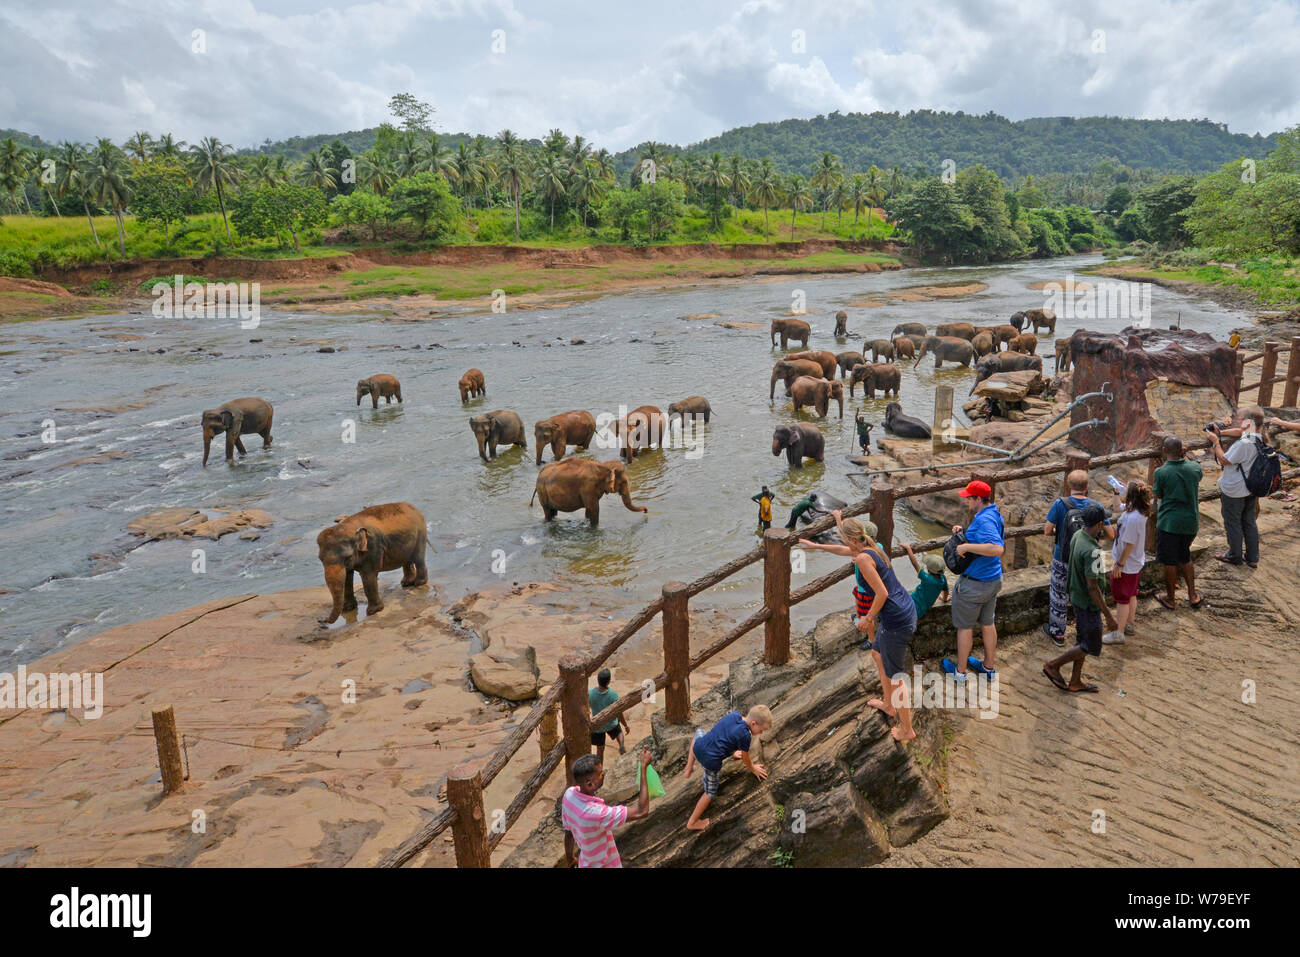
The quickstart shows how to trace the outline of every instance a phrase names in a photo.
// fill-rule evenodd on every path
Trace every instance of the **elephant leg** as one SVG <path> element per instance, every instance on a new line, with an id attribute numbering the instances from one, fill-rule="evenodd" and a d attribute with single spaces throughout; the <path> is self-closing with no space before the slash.
<path id="1" fill-rule="evenodd" d="M 367 616 L 372 615 L 383 609 L 383 604 L 380 598 L 378 586 L 378 571 L 372 571 L 366 572 L 364 570 L 361 574 L 363 588 L 367 599 Z"/>
<path id="2" fill-rule="evenodd" d="M 599 495 L 593 495 L 585 504 L 585 514 L 592 527 L 597 527 L 599 522 L 600 504 Z"/>
<path id="3" fill-rule="evenodd" d="M 705 424 L 709 424 L 711 413 L 711 411 L 705 411 L 703 414 Z"/>
<path id="4" fill-rule="evenodd" d="M 399 404 L 404 404 L 400 388 L 395 391 L 396 398 Z"/>
<path id="5" fill-rule="evenodd" d="M 379 402 L 379 397 L 378 393 L 371 393 L 372 401 L 372 408 L 377 410 Z"/>
<path id="6" fill-rule="evenodd" d="M 263 449 L 269 448 L 272 442 L 271 432 L 269 426 L 260 433 L 264 441 Z"/>
<path id="7" fill-rule="evenodd" d="M 234 457 L 235 439 L 229 432 L 226 433 L 225 452 L 225 457 L 227 461 L 232 461 Z"/>
<path id="8" fill-rule="evenodd" d="M 422 540 L 417 546 L 418 551 L 414 557 L 412 564 L 415 574 L 412 586 L 418 586 L 426 584 L 428 580 L 427 567 L 424 554 L 427 543 L 422 535 Z"/>
<path id="9" fill-rule="evenodd" d="M 242 442 L 242 437 L 237 436 L 234 440 L 234 444 L 241 456 L 247 454 L 244 446 Z"/>
<path id="10" fill-rule="evenodd" d="M 344 601 L 342 607 L 342 611 L 352 611 L 357 609 L 357 603 L 354 590 L 353 575 L 353 571 L 349 569 L 346 572 L 344 588 Z"/>
<path id="11" fill-rule="evenodd" d="M 413 586 L 414 581 L 414 567 L 411 562 L 403 563 L 403 576 L 400 583 L 401 587 L 405 588 Z"/>

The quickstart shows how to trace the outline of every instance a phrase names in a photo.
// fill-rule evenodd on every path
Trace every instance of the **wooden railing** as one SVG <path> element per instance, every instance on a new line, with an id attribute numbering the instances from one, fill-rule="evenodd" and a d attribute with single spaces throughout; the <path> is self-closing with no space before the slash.
<path id="1" fill-rule="evenodd" d="M 1287 372 L 1281 375 L 1277 373 L 1278 358 L 1285 347 L 1283 343 L 1272 341 L 1265 342 L 1263 350 L 1249 355 L 1239 355 L 1236 378 L 1238 404 L 1243 392 L 1258 389 L 1257 404 L 1262 407 L 1272 406 L 1273 386 L 1277 383 L 1285 383 L 1282 405 L 1286 407 L 1295 407 L 1300 389 L 1300 337 L 1293 337 L 1290 342 Z M 1261 361 L 1259 380 L 1248 383 L 1244 382 L 1245 366 L 1256 361 Z"/>
<path id="2" fill-rule="evenodd" d="M 461 765 L 450 772 L 446 791 L 449 806 L 379 863 L 381 867 L 401 867 L 451 826 L 457 867 L 489 867 L 491 852 L 534 799 L 563 759 L 568 783 L 573 784 L 572 763 L 591 751 L 589 728 L 603 726 L 642 702 L 642 695 L 628 694 L 595 716 L 588 712 L 588 681 L 623 644 L 658 615 L 662 617 L 664 669 L 653 680 L 654 692 L 665 691 L 665 719 L 671 724 L 690 723 L 690 674 L 759 625 L 764 627 L 764 663 L 776 666 L 790 661 L 790 609 L 853 574 L 851 562 L 792 591 L 790 554 L 799 537 L 812 537 L 834 526 L 829 515 L 795 531 L 768 529 L 762 544 L 690 583 L 671 582 L 592 655 L 567 654 L 558 662 L 560 675 L 481 769 Z M 1149 483 L 1163 458 L 1164 432 L 1156 432 L 1149 447 L 1092 458 L 1083 452 L 1068 452 L 1062 461 L 995 471 L 985 468 L 968 476 L 896 488 L 887 484 L 873 484 L 869 497 L 843 508 L 843 517 L 868 514 L 878 530 L 877 542 L 895 559 L 905 551 L 893 543 L 895 505 L 904 499 L 959 489 L 973 479 L 985 480 L 996 493 L 997 485 L 1061 472 L 1063 495 L 1066 491 L 1065 476 L 1075 469 L 1087 470 L 1147 460 Z M 761 560 L 763 564 L 763 606 L 694 656 L 690 652 L 689 599 Z M 540 727 L 540 762 L 503 813 L 489 824 L 484 815 L 483 792 Z M 1043 535 L 1043 522 L 1005 529 L 1007 539 Z M 913 544 L 914 553 L 941 549 L 948 538 L 944 536 Z M 1188 451 L 1209 447 L 1206 437 L 1184 443 Z M 1155 548 L 1154 509 L 1147 535 L 1148 550 Z M 1300 374 L 1300 359 L 1295 359 L 1299 338 L 1293 341 L 1293 368 Z M 1218 490 L 1201 494 L 1202 500 L 1217 498 Z M 557 732 L 556 709 L 563 735 Z M 1297 379 L 1288 384 L 1289 395 Z"/>

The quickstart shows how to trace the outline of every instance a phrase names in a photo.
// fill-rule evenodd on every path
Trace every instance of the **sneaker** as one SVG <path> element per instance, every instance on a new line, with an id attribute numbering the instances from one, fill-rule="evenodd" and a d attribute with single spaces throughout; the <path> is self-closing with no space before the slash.
<path id="1" fill-rule="evenodd" d="M 968 659 L 968 669 L 972 672 L 985 675 L 991 678 L 996 676 L 996 670 L 988 668 L 984 665 L 983 661 L 971 655 Z"/>
<path id="2" fill-rule="evenodd" d="M 1124 631 L 1125 636 L 1135 636 L 1135 629 L 1134 624 L 1130 622 L 1125 626 Z"/>
<path id="3" fill-rule="evenodd" d="M 957 671 L 955 663 L 946 657 L 941 660 L 941 669 L 946 674 L 952 675 L 959 682 L 966 680 L 966 674 Z"/>
<path id="4" fill-rule="evenodd" d="M 1064 635 L 1057 635 L 1052 633 L 1049 629 L 1047 625 L 1043 625 L 1040 629 L 1041 633 L 1051 640 L 1056 647 L 1064 647 L 1065 643 L 1065 639 Z"/>
<path id="5" fill-rule="evenodd" d="M 1120 630 L 1105 633 L 1102 637 L 1102 644 L 1109 645 L 1122 644 L 1126 641 L 1124 635 Z"/>

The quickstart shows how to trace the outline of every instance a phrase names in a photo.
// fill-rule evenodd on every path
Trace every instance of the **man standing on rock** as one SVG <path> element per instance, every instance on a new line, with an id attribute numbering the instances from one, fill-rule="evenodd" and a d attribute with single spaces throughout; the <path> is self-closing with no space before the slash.
<path id="1" fill-rule="evenodd" d="M 1065 479 L 1070 495 L 1057 498 L 1047 514 L 1044 526 L 1044 535 L 1054 536 L 1054 543 L 1050 590 L 1049 618 L 1043 632 L 1059 647 L 1064 647 L 1068 615 L 1069 595 L 1067 584 L 1069 551 L 1069 541 L 1079 522 L 1078 517 L 1089 504 L 1101 505 L 1087 495 L 1089 479 L 1087 471 L 1081 469 L 1071 471 Z M 1103 533 L 1113 537 L 1113 529 L 1105 527 Z"/>
<path id="2" fill-rule="evenodd" d="M 1203 599 L 1195 587 L 1194 572 L 1190 549 L 1199 528 L 1199 485 L 1203 472 L 1200 464 L 1185 459 L 1183 441 L 1175 436 L 1167 436 L 1163 444 L 1164 463 L 1154 472 L 1153 491 L 1158 500 L 1156 558 L 1165 567 L 1166 593 L 1155 597 L 1168 610 L 1175 610 L 1177 578 L 1181 575 L 1187 587 L 1189 603 L 1194 610 L 1201 607 Z"/>
<path id="3" fill-rule="evenodd" d="M 965 682 L 968 664 L 975 663 L 979 672 L 994 673 L 997 633 L 995 624 L 996 598 L 1002 583 L 1001 557 L 1005 551 L 1004 524 L 1000 513 L 992 501 L 992 488 L 984 481 L 972 480 L 959 494 L 968 500 L 973 517 L 965 531 L 965 542 L 957 546 L 957 554 L 976 556 L 958 578 L 951 591 L 953 625 L 957 632 L 957 660 L 942 659 L 941 667 L 945 673 L 954 674 L 957 681 Z M 970 656 L 976 623 L 980 625 L 985 654 L 982 662 Z M 963 531 L 961 526 L 953 526 L 953 534 Z"/>
<path id="4" fill-rule="evenodd" d="M 652 760 L 650 751 L 643 748 L 639 773 L 639 790 L 637 808 L 631 809 L 624 805 L 610 807 L 596 794 L 604 782 L 604 769 L 591 754 L 582 755 L 573 764 L 574 785 L 566 790 L 561 800 L 561 818 L 565 833 L 566 858 L 570 867 L 623 867 L 613 835 L 614 828 L 648 815 L 650 801 L 646 770 Z"/>

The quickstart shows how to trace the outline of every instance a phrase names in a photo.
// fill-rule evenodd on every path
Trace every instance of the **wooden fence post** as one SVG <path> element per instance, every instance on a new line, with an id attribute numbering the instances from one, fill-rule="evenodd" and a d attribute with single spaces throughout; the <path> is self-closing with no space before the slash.
<path id="1" fill-rule="evenodd" d="M 1278 353 L 1281 347 L 1280 343 L 1268 340 L 1265 344 L 1265 352 L 1262 359 L 1260 384 L 1257 397 L 1259 406 L 1263 409 L 1272 405 L 1273 385 L 1273 380 L 1276 376 Z"/>
<path id="2" fill-rule="evenodd" d="M 539 727 L 539 740 L 540 760 L 544 761 L 551 751 L 559 741 L 558 705 L 554 705 L 543 714 Z"/>
<path id="3" fill-rule="evenodd" d="M 1163 451 L 1164 440 L 1171 434 L 1163 431 L 1152 432 L 1151 439 L 1153 444 L 1152 455 L 1148 460 L 1147 481 L 1148 486 L 1153 488 L 1155 471 L 1164 462 Z M 1157 529 L 1156 531 L 1157 511 L 1153 494 L 1151 501 L 1151 507 L 1147 522 L 1146 551 L 1154 555 L 1156 545 Z"/>
<path id="4" fill-rule="evenodd" d="M 565 767 L 568 785 L 575 784 L 572 771 L 573 763 L 580 757 L 591 752 L 590 733 L 590 716 L 588 703 L 587 672 L 587 660 L 583 655 L 569 654 L 562 657 L 559 662 L 560 679 L 562 686 L 560 698 L 562 728 L 565 745 Z"/>
<path id="5" fill-rule="evenodd" d="M 686 583 L 675 581 L 664 585 L 662 591 L 664 602 L 662 613 L 664 670 L 667 677 L 665 717 L 669 724 L 677 725 L 690 723 L 689 663 L 690 655 L 688 606 L 689 597 Z"/>
<path id="6" fill-rule="evenodd" d="M 1292 337 L 1287 372 L 1287 377 L 1284 392 L 1283 405 L 1287 407 L 1295 407 L 1297 403 L 1297 396 L 1300 391 L 1300 336 Z"/>
<path id="7" fill-rule="evenodd" d="M 1066 453 L 1065 459 L 1066 463 L 1063 478 L 1061 497 L 1070 495 L 1068 479 L 1069 473 L 1076 470 L 1081 470 L 1087 473 L 1090 467 L 1090 456 L 1086 453 L 1070 451 Z"/>
<path id="8" fill-rule="evenodd" d="M 1237 350 L 1235 356 L 1235 392 L 1236 400 L 1235 405 L 1239 406 L 1241 403 L 1241 394 L 1244 381 L 1244 356 L 1240 350 Z"/>
<path id="9" fill-rule="evenodd" d="M 179 790 L 184 782 L 181 757 L 173 707 L 169 705 L 165 709 L 152 710 L 152 720 L 160 769 L 162 777 L 164 796 Z"/>
<path id="10" fill-rule="evenodd" d="M 453 837 L 457 868 L 490 868 L 490 855 L 483 801 L 482 780 L 480 770 L 463 765 L 453 769 L 447 778 L 446 789 L 449 806 L 455 811 L 451 826 Z"/>
<path id="11" fill-rule="evenodd" d="M 871 485 L 869 516 L 877 528 L 876 540 L 888 553 L 891 548 L 894 531 L 894 508 L 893 485 L 881 483 Z"/>
<path id="12" fill-rule="evenodd" d="M 771 614 L 765 624 L 764 663 L 771 665 L 785 665 L 789 660 L 789 603 L 791 572 L 789 541 L 791 534 L 784 529 L 767 529 L 764 534 L 764 601 Z"/>

